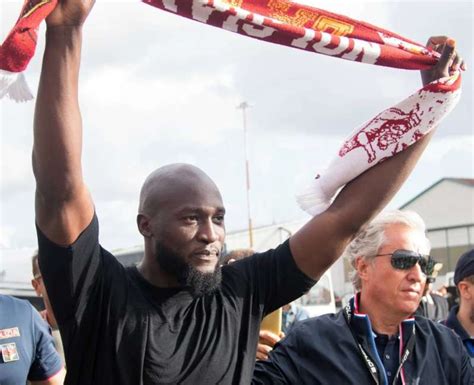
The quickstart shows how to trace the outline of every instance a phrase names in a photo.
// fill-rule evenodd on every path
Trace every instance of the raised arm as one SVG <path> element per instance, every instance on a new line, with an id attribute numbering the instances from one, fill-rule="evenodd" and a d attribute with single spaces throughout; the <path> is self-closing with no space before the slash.
<path id="1" fill-rule="evenodd" d="M 49 239 L 61 245 L 70 245 L 91 221 L 94 208 L 87 189 L 83 181 L 81 161 L 82 141 L 82 124 L 78 101 L 78 84 L 82 39 L 82 25 L 93 6 L 94 0 L 60 0 L 57 6 L 47 19 L 46 44 L 35 112 L 34 125 L 33 169 L 36 180 L 36 197 L 35 204 L 37 225 Z"/>
<path id="2" fill-rule="evenodd" d="M 412 146 L 376 166 L 371 168 L 345 186 L 333 203 L 327 210 L 310 221 L 290 239 L 290 247 L 298 267 L 310 277 L 317 279 L 336 261 L 355 234 L 385 207 L 408 177 L 413 169 L 432 136 L 432 131 Z M 447 75 L 451 72 L 460 68 L 465 70 L 463 61 L 456 53 L 453 41 L 443 37 L 434 37 L 429 40 L 428 45 L 443 53 L 436 66 L 429 70 L 422 72 L 423 85 Z"/>

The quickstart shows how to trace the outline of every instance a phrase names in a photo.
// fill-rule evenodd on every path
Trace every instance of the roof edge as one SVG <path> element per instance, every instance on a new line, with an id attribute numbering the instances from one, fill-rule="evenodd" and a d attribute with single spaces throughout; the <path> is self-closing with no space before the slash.
<path id="1" fill-rule="evenodd" d="M 399 207 L 399 209 L 404 209 L 420 197 L 441 183 L 445 181 L 449 181 L 460 184 L 465 185 L 470 187 L 474 187 L 474 179 L 470 178 L 459 178 L 449 177 L 445 177 L 440 179 L 434 183 L 430 186 L 423 190 L 414 197 Z"/>

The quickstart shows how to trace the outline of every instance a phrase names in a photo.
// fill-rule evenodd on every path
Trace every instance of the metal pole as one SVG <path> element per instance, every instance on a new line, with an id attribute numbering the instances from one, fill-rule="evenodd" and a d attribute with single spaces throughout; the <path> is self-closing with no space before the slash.
<path id="1" fill-rule="evenodd" d="M 447 249 L 447 271 L 451 271 L 451 258 L 449 238 L 448 229 L 445 229 L 446 251 Z"/>
<path id="2" fill-rule="evenodd" d="M 243 102 L 236 108 L 242 109 L 243 117 L 244 144 L 245 158 L 246 182 L 247 207 L 248 219 L 249 244 L 249 248 L 253 248 L 253 231 L 251 214 L 250 197 L 250 183 L 249 164 L 248 147 L 247 145 L 248 141 L 248 137 L 246 119 L 246 110 L 249 106 L 247 102 Z"/>

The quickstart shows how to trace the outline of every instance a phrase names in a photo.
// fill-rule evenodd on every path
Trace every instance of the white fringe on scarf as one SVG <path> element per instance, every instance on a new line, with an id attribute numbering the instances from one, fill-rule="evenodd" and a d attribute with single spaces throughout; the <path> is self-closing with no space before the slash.
<path id="1" fill-rule="evenodd" d="M 24 102 L 33 99 L 33 95 L 26 81 L 25 75 L 21 72 L 11 72 L 4 70 L 0 70 L 0 99 L 6 96 L 13 100 L 17 102 Z"/>

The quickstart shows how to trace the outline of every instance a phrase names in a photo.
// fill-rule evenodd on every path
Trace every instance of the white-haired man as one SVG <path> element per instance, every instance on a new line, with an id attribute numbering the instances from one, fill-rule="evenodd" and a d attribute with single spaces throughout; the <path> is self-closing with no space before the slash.
<path id="1" fill-rule="evenodd" d="M 430 248 L 423 221 L 416 213 L 395 211 L 380 215 L 350 243 L 345 252 L 355 270 L 353 280 L 356 294 L 348 306 L 336 315 L 328 315 L 303 321 L 291 331 L 287 337 L 270 353 L 269 361 L 257 362 L 253 384 L 392 384 L 472 384 L 474 380 L 473 369 L 460 339 L 446 327 L 421 317 L 412 317 L 419 304 L 427 278 L 433 270 L 434 262 L 428 255 Z"/>

